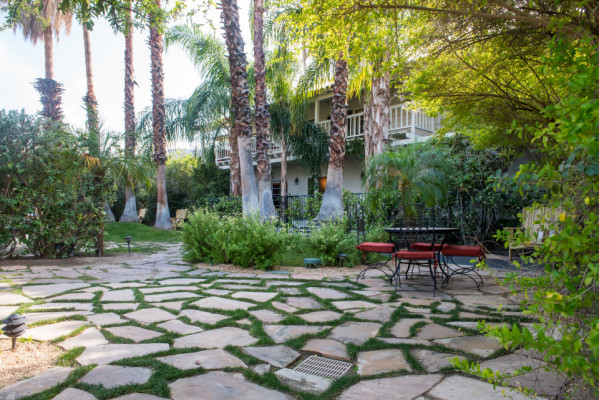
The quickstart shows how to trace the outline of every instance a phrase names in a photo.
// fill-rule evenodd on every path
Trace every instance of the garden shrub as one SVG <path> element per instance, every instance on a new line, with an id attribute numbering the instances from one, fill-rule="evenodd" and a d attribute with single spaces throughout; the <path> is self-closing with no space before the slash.
<path id="1" fill-rule="evenodd" d="M 104 204 L 113 198 L 113 182 L 104 176 L 98 175 L 92 165 L 99 165 L 96 161 L 79 151 L 77 138 L 63 124 L 42 120 L 14 111 L 0 111 L 0 190 L 2 194 L 0 201 L 0 251 L 10 257 L 17 243 L 24 244 L 31 253 L 38 257 L 67 255 L 72 249 L 76 251 L 87 250 L 95 246 L 104 220 Z"/>
<path id="2" fill-rule="evenodd" d="M 313 225 L 310 230 L 310 234 L 302 238 L 301 243 L 305 253 L 321 259 L 322 265 L 337 266 L 341 264 L 338 255 L 344 253 L 348 256 L 344 261 L 343 266 L 350 267 L 359 263 L 358 251 L 354 248 L 357 244 L 357 238 L 356 233 L 347 229 L 347 219 L 339 221 L 325 223 L 317 227 Z"/>
<path id="3" fill-rule="evenodd" d="M 281 254 L 286 249 L 290 239 L 285 231 L 278 230 L 274 223 L 261 221 L 253 216 L 223 216 L 205 209 L 201 209 L 194 213 L 183 227 L 183 241 L 189 261 L 212 263 L 232 263 L 245 268 L 252 267 L 263 270 L 273 267 Z"/>

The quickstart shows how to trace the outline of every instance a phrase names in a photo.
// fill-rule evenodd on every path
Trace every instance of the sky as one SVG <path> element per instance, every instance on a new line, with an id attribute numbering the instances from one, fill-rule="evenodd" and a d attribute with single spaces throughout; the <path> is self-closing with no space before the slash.
<path id="1" fill-rule="evenodd" d="M 8 30 L 0 32 L 0 109 L 24 109 L 28 113 L 33 114 L 40 111 L 39 95 L 32 85 L 35 79 L 44 77 L 44 52 L 43 41 L 38 41 L 37 45 L 25 40 L 19 31 Z M 124 113 L 123 109 L 124 89 L 124 36 L 120 33 L 115 34 L 106 21 L 97 20 L 90 34 L 94 88 L 98 103 L 100 117 L 105 130 L 120 132 L 124 131 Z M 83 128 L 85 124 L 85 112 L 82 99 L 86 93 L 86 81 L 83 36 L 81 27 L 74 18 L 70 36 L 62 32 L 58 41 L 54 41 L 54 79 L 63 84 L 65 91 L 63 95 L 63 110 L 66 122 L 77 128 Z M 201 81 L 201 77 L 184 51 L 174 46 L 166 50 L 163 58 L 164 66 L 165 98 L 188 98 Z M 135 86 L 135 104 L 136 114 L 151 104 L 150 53 L 147 43 L 149 31 L 136 30 L 133 44 L 134 72 L 135 80 L 139 86 Z M 245 44 L 245 51 L 249 59 L 253 59 L 248 13 L 249 1 L 239 0 L 240 21 Z M 206 14 L 212 21 L 213 26 L 220 27 L 220 12 L 215 9 Z M 205 22 L 204 16 L 193 19 L 197 22 Z M 222 31 L 216 33 L 222 36 Z"/>

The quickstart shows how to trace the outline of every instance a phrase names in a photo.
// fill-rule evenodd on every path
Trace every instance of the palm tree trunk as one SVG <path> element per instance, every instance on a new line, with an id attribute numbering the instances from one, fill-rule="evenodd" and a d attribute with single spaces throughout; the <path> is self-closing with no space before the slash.
<path id="1" fill-rule="evenodd" d="M 164 48 L 162 36 L 159 31 L 162 21 L 153 14 L 150 18 L 150 38 L 149 43 L 151 55 L 152 94 L 153 104 L 153 145 L 154 151 L 153 158 L 157 165 L 156 177 L 157 191 L 157 204 L 155 228 L 168 230 L 172 229 L 168 204 L 166 182 L 166 169 L 165 164 L 167 159 L 166 144 L 165 112 L 163 82 L 163 62 L 162 58 Z M 155 0 L 157 6 L 160 7 L 160 0 Z"/>
<path id="2" fill-rule="evenodd" d="M 45 79 L 36 79 L 34 86 L 40 94 L 40 100 L 42 104 L 42 108 L 41 115 L 54 121 L 62 120 L 61 97 L 64 90 L 60 84 L 54 80 L 53 67 L 53 46 L 52 27 L 47 27 L 43 32 L 45 63 Z"/>
<path id="3" fill-rule="evenodd" d="M 323 222 L 341 218 L 343 217 L 343 204 L 342 181 L 343 168 L 345 152 L 346 127 L 347 105 L 348 69 L 348 65 L 341 52 L 341 54 L 335 65 L 334 92 L 332 103 L 330 136 L 329 151 L 329 160 L 326 186 L 321 207 L 316 219 Z"/>
<path id="4" fill-rule="evenodd" d="M 242 202 L 245 215 L 259 213 L 259 208 L 250 142 L 252 130 L 251 123 L 251 111 L 249 103 L 249 89 L 247 81 L 247 63 L 244 51 L 244 44 L 241 34 L 237 4 L 237 0 L 220 0 L 222 12 L 221 16 L 224 29 L 231 74 L 231 95 L 235 128 L 238 135 L 238 139 L 241 179 Z"/>
<path id="5" fill-rule="evenodd" d="M 365 149 L 366 165 L 370 158 L 383 153 L 385 146 L 389 141 L 390 115 L 390 105 L 391 101 L 390 94 L 390 81 L 388 72 L 383 73 L 380 77 L 376 75 L 377 71 L 375 69 L 375 74 L 372 79 L 372 85 L 369 99 L 365 106 Z"/>
<path id="6" fill-rule="evenodd" d="M 284 199 L 287 195 L 287 182 L 286 178 L 287 172 L 287 147 L 285 138 L 283 134 L 281 136 L 281 172 L 280 176 L 281 192 L 281 197 Z"/>
<path id="7" fill-rule="evenodd" d="M 124 102 L 125 120 L 125 150 L 127 157 L 133 157 L 135 153 L 136 142 L 135 131 L 134 86 L 133 69 L 133 31 L 131 10 L 129 9 L 127 16 L 127 31 L 125 37 L 125 53 L 124 57 L 125 61 Z M 126 202 L 124 211 L 118 222 L 138 222 L 139 220 L 136 204 L 136 198 L 133 184 L 127 183 L 125 189 Z"/>
<path id="8" fill-rule="evenodd" d="M 85 62 L 87 86 L 87 92 L 84 100 L 86 108 L 88 129 L 97 133 L 99 128 L 98 123 L 97 100 L 94 92 L 93 81 L 93 77 L 91 55 L 91 48 L 88 28 L 83 24 L 83 38 L 85 54 Z"/>
<path id="9" fill-rule="evenodd" d="M 229 167 L 230 165 L 230 194 L 233 196 L 241 196 L 241 184 L 240 163 L 239 158 L 238 135 L 234 125 L 232 125 L 229 132 L 230 160 Z"/>
<path id="10" fill-rule="evenodd" d="M 255 101 L 256 107 L 255 112 L 257 169 L 259 184 L 260 215 L 263 219 L 270 218 L 274 218 L 276 214 L 272 196 L 271 171 L 270 161 L 268 157 L 269 151 L 269 108 L 266 95 L 265 68 L 265 59 L 263 45 L 263 26 L 264 0 L 254 0 L 254 50 L 256 87 L 255 92 Z"/>

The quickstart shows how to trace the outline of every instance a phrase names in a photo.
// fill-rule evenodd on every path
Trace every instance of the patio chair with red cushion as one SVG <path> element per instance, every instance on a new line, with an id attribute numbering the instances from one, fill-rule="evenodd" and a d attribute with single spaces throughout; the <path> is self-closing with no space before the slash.
<path id="1" fill-rule="evenodd" d="M 484 285 L 484 282 L 481 275 L 478 273 L 479 265 L 485 258 L 485 254 L 482 246 L 474 245 L 461 245 L 447 244 L 449 245 L 444 245 L 441 251 L 442 262 L 445 270 L 445 277 L 442 284 L 444 285 L 449 282 L 450 278 L 455 275 L 465 275 L 472 279 L 477 286 L 477 288 L 480 292 L 480 287 Z M 463 264 L 458 264 L 454 259 L 454 257 L 466 257 L 472 259 L 476 259 L 477 263 Z M 450 260 L 451 264 L 446 262 Z M 477 279 L 472 275 L 476 275 Z"/>
<path id="2" fill-rule="evenodd" d="M 395 251 L 395 244 L 391 242 L 366 242 L 366 219 L 363 211 L 358 209 L 356 213 L 356 229 L 358 244 L 355 248 L 357 249 L 361 259 L 367 267 L 360 272 L 356 279 L 364 278 L 369 271 L 377 270 L 384 273 L 391 283 L 395 271 L 396 270 L 388 265 L 392 262 L 393 254 Z M 387 257 L 386 260 L 380 260 L 367 265 L 367 254 L 380 255 Z"/>

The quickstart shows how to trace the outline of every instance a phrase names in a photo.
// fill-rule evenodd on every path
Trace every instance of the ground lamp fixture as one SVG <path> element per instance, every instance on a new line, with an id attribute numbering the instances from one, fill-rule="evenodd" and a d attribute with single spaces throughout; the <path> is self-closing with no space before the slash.
<path id="1" fill-rule="evenodd" d="M 12 338 L 12 349 L 15 349 L 16 345 L 16 339 L 24 333 L 27 328 L 26 322 L 26 318 L 18 314 L 14 313 L 15 314 L 10 315 L 7 319 L 2 322 L 6 324 L 2 329 L 5 335 Z"/>
<path id="2" fill-rule="evenodd" d="M 125 238 L 124 238 L 126 241 L 128 245 L 128 251 L 130 255 L 131 251 L 131 250 L 130 246 L 132 237 L 130 236 L 125 236 Z"/>
<path id="3" fill-rule="evenodd" d="M 338 256 L 338 257 L 340 261 L 340 267 L 343 267 L 343 263 L 346 258 L 347 258 L 347 254 L 343 253 L 339 253 Z"/>

